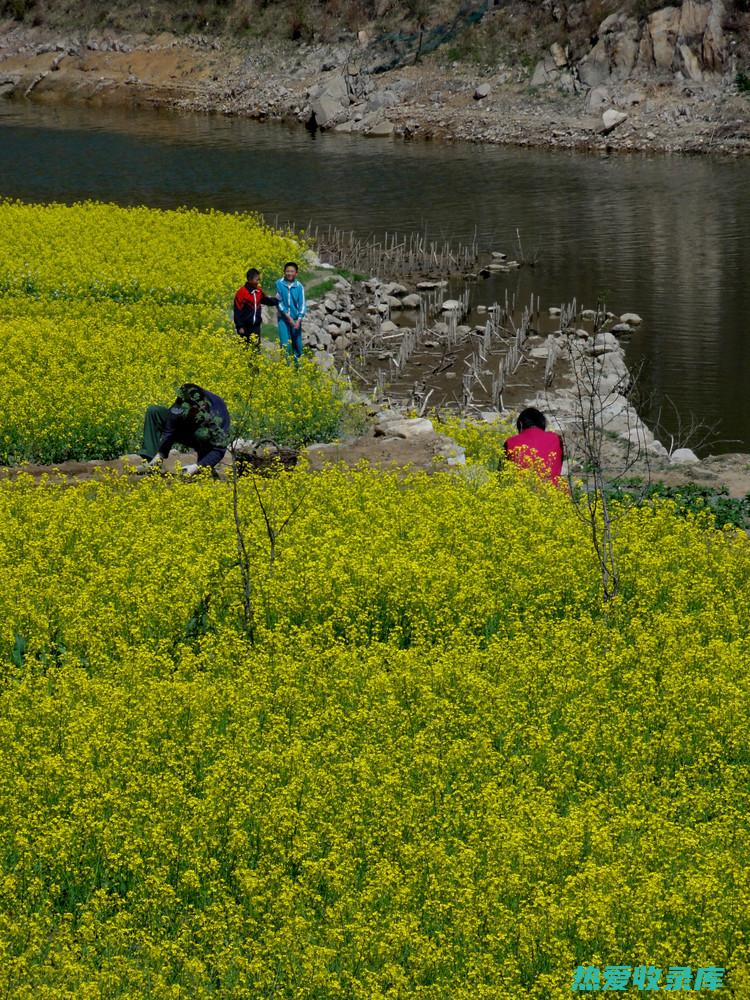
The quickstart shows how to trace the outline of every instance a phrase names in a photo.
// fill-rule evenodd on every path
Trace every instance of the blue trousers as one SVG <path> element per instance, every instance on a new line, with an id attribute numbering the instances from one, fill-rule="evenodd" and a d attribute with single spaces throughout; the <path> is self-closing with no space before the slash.
<path id="1" fill-rule="evenodd" d="M 282 348 L 284 348 L 288 354 L 296 360 L 302 356 L 302 336 L 301 325 L 297 330 L 293 329 L 285 319 L 280 316 L 278 323 L 279 342 Z"/>

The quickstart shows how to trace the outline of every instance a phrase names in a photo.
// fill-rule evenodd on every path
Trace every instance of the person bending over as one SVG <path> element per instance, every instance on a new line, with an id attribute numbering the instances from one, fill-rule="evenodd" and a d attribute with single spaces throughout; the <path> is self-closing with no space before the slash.
<path id="1" fill-rule="evenodd" d="M 172 406 L 150 405 L 146 411 L 144 423 L 143 446 L 140 453 L 145 465 L 137 471 L 144 472 L 159 467 L 168 456 L 174 444 L 180 444 L 197 451 L 197 463 L 186 466 L 182 473 L 192 476 L 202 468 L 214 469 L 224 456 L 228 445 L 230 420 L 227 406 L 221 397 L 193 383 L 186 383 L 178 389 L 177 397 Z"/>
<path id="2" fill-rule="evenodd" d="M 562 482 L 561 478 L 563 458 L 563 441 L 556 433 L 546 430 L 547 422 L 544 414 L 534 407 L 528 407 L 519 414 L 517 421 L 518 434 L 507 439 L 504 446 L 506 458 L 521 468 L 533 468 L 542 478 L 558 485 Z"/>

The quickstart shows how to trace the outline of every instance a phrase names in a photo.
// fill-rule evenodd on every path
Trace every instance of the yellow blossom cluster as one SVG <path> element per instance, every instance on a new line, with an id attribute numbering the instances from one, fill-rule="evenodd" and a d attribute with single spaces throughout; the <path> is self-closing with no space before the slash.
<path id="1" fill-rule="evenodd" d="M 18 292 L 39 297 L 43 301 L 60 298 L 129 303 L 145 300 L 163 303 L 214 305 L 231 301 L 231 294 L 243 281 L 248 266 L 256 266 L 267 279 L 279 276 L 286 260 L 297 256 L 304 248 L 297 239 L 278 233 L 253 215 L 184 209 L 167 211 L 144 208 L 125 208 L 93 201 L 69 206 L 58 204 L 42 205 L 0 200 L 0 293 Z"/>
<path id="2" fill-rule="evenodd" d="M 728 970 L 724 996 L 750 995 L 749 753 L 750 547 L 744 534 L 677 517 L 669 501 L 631 511 L 619 521 L 616 545 L 623 595 L 604 607 L 585 527 L 564 495 L 512 470 L 499 478 L 441 473 L 405 477 L 363 469 L 294 473 L 239 483 L 238 514 L 250 560 L 255 644 L 244 633 L 231 483 L 124 480 L 41 486 L 26 475 L 0 481 L 0 638 L 6 663 L 0 700 L 0 993 L 21 1000 L 116 997 L 335 1000 L 424 997 L 433 1000 L 560 1000 L 571 995 L 572 972 L 579 963 L 721 966 Z"/>
<path id="3" fill-rule="evenodd" d="M 272 231 L 252 216 L 126 208 L 96 204 L 39 206 L 0 201 L 0 335 L 4 348 L 0 362 L 0 463 L 57 462 L 69 459 L 110 458 L 139 449 L 145 408 L 149 403 L 170 404 L 179 385 L 190 380 L 224 396 L 233 414 L 250 413 L 243 430 L 252 436 L 266 434 L 292 445 L 335 437 L 342 411 L 342 389 L 311 364 L 303 363 L 298 371 L 289 369 L 281 358 L 256 357 L 235 334 L 231 322 L 232 291 L 242 282 L 249 263 L 265 270 L 270 277 L 280 272 L 286 259 L 301 251 L 300 244 Z"/>
<path id="4" fill-rule="evenodd" d="M 516 433 L 515 427 L 503 418 L 492 422 L 469 420 L 452 413 L 445 414 L 434 414 L 433 419 L 436 425 L 440 425 L 440 430 L 458 442 L 465 450 L 467 463 L 483 465 L 493 470 L 497 470 L 502 459 L 504 442 L 509 437 Z"/>

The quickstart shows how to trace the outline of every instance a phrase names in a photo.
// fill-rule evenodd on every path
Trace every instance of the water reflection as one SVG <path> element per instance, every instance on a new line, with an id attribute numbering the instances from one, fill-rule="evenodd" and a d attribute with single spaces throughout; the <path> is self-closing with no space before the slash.
<path id="1" fill-rule="evenodd" d="M 244 211 L 255 210 L 303 225 L 332 223 L 360 234 L 420 230 L 431 239 L 471 240 L 476 229 L 482 247 L 514 253 L 517 227 L 528 251 L 538 247 L 542 256 L 537 269 L 499 276 L 477 287 L 477 302 L 504 298 L 506 286 L 523 302 L 534 291 L 550 306 L 574 296 L 588 306 L 602 293 L 613 312 L 637 311 L 646 321 L 627 346 L 630 365 L 645 362 L 651 415 L 671 397 L 686 422 L 691 414 L 710 423 L 721 421 L 723 436 L 741 439 L 741 447 L 750 451 L 750 409 L 747 405 L 748 345 L 746 330 L 750 296 L 745 278 L 750 264 L 750 167 L 747 162 L 683 158 L 611 158 L 455 145 L 382 141 L 321 132 L 313 142 L 306 130 L 215 116 L 103 111 L 0 102 L 0 193 L 37 200 L 94 198 L 159 206 L 194 205 Z"/>

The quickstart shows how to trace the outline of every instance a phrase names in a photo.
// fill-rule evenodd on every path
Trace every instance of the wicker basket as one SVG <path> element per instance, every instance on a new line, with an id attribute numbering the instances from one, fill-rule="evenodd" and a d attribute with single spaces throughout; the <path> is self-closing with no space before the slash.
<path id="1" fill-rule="evenodd" d="M 299 452 L 295 449 L 279 446 L 273 439 L 267 438 L 255 442 L 252 448 L 242 452 L 235 452 L 238 475 L 242 475 L 251 471 L 266 474 L 277 468 L 280 464 L 284 469 L 289 470 L 297 464 Z"/>

